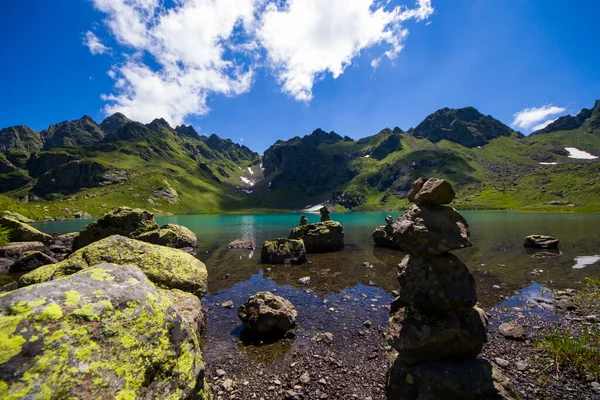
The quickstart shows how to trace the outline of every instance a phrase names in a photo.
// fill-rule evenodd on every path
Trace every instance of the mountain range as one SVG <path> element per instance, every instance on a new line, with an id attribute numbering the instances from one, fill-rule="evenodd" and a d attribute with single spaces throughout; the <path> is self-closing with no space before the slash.
<path id="1" fill-rule="evenodd" d="M 600 163 L 584 154 L 600 155 L 600 100 L 592 108 L 583 110 L 575 116 L 564 116 L 527 137 L 472 107 L 456 109 L 444 108 L 429 115 L 417 126 L 408 130 L 386 128 L 374 135 L 357 140 L 318 128 L 309 135 L 276 141 L 262 156 L 246 147 L 215 135 L 201 136 L 191 126 L 172 127 L 162 118 L 147 124 L 132 121 L 120 113 L 110 116 L 99 124 L 89 117 L 58 123 L 39 133 L 23 125 L 0 130 L 0 207 L 35 217 L 67 217 L 79 210 L 98 216 L 117 204 L 147 208 L 157 213 L 210 213 L 301 209 L 327 202 L 338 210 L 397 210 L 407 206 L 406 196 L 413 180 L 420 176 L 440 176 L 451 182 L 457 190 L 456 207 L 476 209 L 564 210 L 600 211 Z"/>

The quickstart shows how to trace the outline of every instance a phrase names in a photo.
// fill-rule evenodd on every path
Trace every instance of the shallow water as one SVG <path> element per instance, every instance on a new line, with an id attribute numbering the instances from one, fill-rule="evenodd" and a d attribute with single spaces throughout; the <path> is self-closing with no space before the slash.
<path id="1" fill-rule="evenodd" d="M 159 224 L 174 223 L 186 226 L 196 233 L 200 242 L 198 254 L 209 268 L 209 291 L 203 301 L 209 312 L 206 352 L 207 361 L 219 361 L 235 352 L 247 355 L 249 360 L 270 363 L 319 332 L 329 331 L 339 338 L 350 342 L 367 318 L 376 326 L 385 326 L 391 290 L 397 289 L 396 268 L 404 253 L 374 247 L 371 234 L 375 227 L 384 223 L 385 212 L 332 214 L 344 227 L 346 248 L 341 252 L 309 255 L 310 263 L 298 266 L 260 265 L 260 246 L 263 240 L 287 236 L 300 219 L 300 214 L 200 215 L 156 217 Z M 501 298 L 530 287 L 578 288 L 586 277 L 600 277 L 600 214 L 511 213 L 507 212 L 461 212 L 470 223 L 473 248 L 453 252 L 470 267 L 476 280 L 479 300 L 483 307 L 488 309 L 495 305 L 513 305 Z M 289 299 L 298 309 L 298 336 L 294 344 L 263 346 L 259 352 L 251 346 L 238 347 L 241 328 L 236 309 L 248 296 L 260 290 L 270 290 Z M 554 235 L 561 240 L 558 252 L 525 250 L 522 246 L 524 237 L 531 234 Z M 37 228 L 49 233 L 79 230 L 90 221 L 70 220 L 36 224 Z M 252 239 L 258 246 L 257 251 L 227 250 L 227 244 L 236 239 Z M 232 299 L 236 307 L 232 309 L 221 308 L 219 304 Z M 298 279 L 310 275 L 311 283 L 305 286 L 297 283 Z M 318 221 L 319 214 L 306 214 L 310 222 Z M 364 267 L 363 262 L 372 263 L 372 268 Z"/>

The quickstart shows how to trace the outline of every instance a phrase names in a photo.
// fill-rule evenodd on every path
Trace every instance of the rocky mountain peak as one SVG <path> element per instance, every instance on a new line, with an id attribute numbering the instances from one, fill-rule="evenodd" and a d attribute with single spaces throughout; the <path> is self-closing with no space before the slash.
<path id="1" fill-rule="evenodd" d="M 594 107 L 591 109 L 584 108 L 575 116 L 567 115 L 560 117 L 542 129 L 535 132 L 532 134 L 540 134 L 577 129 L 587 124 L 588 129 L 593 130 L 600 127 L 600 100 L 596 100 Z"/>
<path id="2" fill-rule="evenodd" d="M 111 133 L 116 131 L 131 122 L 133 122 L 121 113 L 118 112 L 108 117 L 100 124 L 100 128 L 106 133 Z"/>

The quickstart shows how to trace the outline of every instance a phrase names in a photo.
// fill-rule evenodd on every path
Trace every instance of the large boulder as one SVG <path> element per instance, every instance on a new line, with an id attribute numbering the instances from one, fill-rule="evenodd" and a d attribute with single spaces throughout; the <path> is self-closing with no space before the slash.
<path id="1" fill-rule="evenodd" d="M 290 330 L 295 326 L 297 313 L 292 303 L 285 299 L 270 292 L 263 291 L 251 296 L 247 301 L 238 308 L 238 316 L 245 328 L 254 333 L 283 332 Z"/>
<path id="2" fill-rule="evenodd" d="M 120 207 L 83 228 L 73 242 L 73 250 L 77 250 L 92 243 L 112 235 L 118 235 L 133 238 L 147 232 L 159 229 L 152 213 L 141 209 L 134 209 L 127 207 Z"/>
<path id="3" fill-rule="evenodd" d="M 409 200 L 417 204 L 439 205 L 451 203 L 455 196 L 455 193 L 450 183 L 442 179 L 432 178 L 425 181 L 419 188 L 420 180 L 417 185 L 413 187 L 413 190 L 418 188 L 417 193 L 409 193 Z"/>
<path id="4" fill-rule="evenodd" d="M 530 235 L 525 238 L 524 243 L 524 247 L 544 249 L 558 249 L 559 240 L 554 237 L 550 236 L 540 235 Z"/>
<path id="5" fill-rule="evenodd" d="M 400 285 L 398 299 L 394 302 L 406 306 L 411 305 L 420 309 L 459 310 L 466 310 L 476 305 L 477 299 L 475 281 L 465 264 L 452 254 L 447 254 L 442 256 L 426 258 L 408 254 L 399 265 L 398 281 Z"/>
<path id="6" fill-rule="evenodd" d="M 448 400 L 495 400 L 504 399 L 509 400 L 519 398 L 509 380 L 504 376 L 486 360 L 480 359 L 459 361 L 433 361 L 412 365 L 403 362 L 400 358 L 396 358 L 389 369 L 386 376 L 387 400 L 443 399 Z"/>
<path id="7" fill-rule="evenodd" d="M 132 265 L 137 267 L 145 273 L 149 280 L 161 288 L 178 289 L 189 292 L 201 297 L 207 292 L 207 268 L 200 260 L 181 250 L 151 244 L 117 235 L 114 235 L 91 244 L 73 253 L 66 259 L 56 264 L 44 266 L 20 277 L 19 285 L 24 286 L 64 277 L 98 263 L 107 262 L 122 265 Z"/>
<path id="8" fill-rule="evenodd" d="M 24 253 L 30 251 L 47 251 L 46 247 L 43 242 L 37 241 L 26 241 L 22 242 L 12 242 L 6 245 L 0 247 L 0 258 L 17 259 Z"/>
<path id="9" fill-rule="evenodd" d="M 400 244 L 394 241 L 394 234 L 392 225 L 383 225 L 377 227 L 373 233 L 372 237 L 374 241 L 377 246 L 390 248 L 397 249 L 401 249 Z"/>
<path id="10" fill-rule="evenodd" d="M 120 266 L 104 263 L 87 268 L 66 278 L 15 290 L 0 297 L 0 392 L 3 398 L 76 398 L 99 399 L 104 398 L 133 399 L 166 398 L 189 399 L 209 397 L 204 380 L 204 366 L 197 335 L 165 295 L 153 285 L 139 269 L 129 266 Z"/>
<path id="11" fill-rule="evenodd" d="M 287 239 L 283 238 L 279 238 L 270 241 L 265 239 L 261 252 L 261 263 L 276 264 L 284 264 L 288 259 L 291 264 L 300 264 L 307 261 L 306 250 L 303 240 Z"/>
<path id="12" fill-rule="evenodd" d="M 44 265 L 53 264 L 57 262 L 57 260 L 44 253 L 40 251 L 29 251 L 22 254 L 20 258 L 13 264 L 10 267 L 9 272 L 13 273 L 18 272 L 25 272 L 34 270 Z"/>
<path id="13" fill-rule="evenodd" d="M 7 217 L 15 219 L 20 222 L 28 224 L 30 223 L 34 223 L 35 221 L 20 214 L 12 211 L 5 211 L 2 213 L 2 217 Z"/>
<path id="14" fill-rule="evenodd" d="M 483 310 L 474 308 L 464 311 L 446 311 L 432 310 L 427 312 L 410 307 L 402 307 L 389 320 L 387 331 L 387 339 L 391 346 L 397 350 L 401 359 L 410 364 L 426 361 L 448 358 L 459 359 L 475 358 L 480 353 L 487 338 L 487 321 Z"/>
<path id="15" fill-rule="evenodd" d="M 343 250 L 344 246 L 344 234 L 342 225 L 338 221 L 328 221 L 298 226 L 292 229 L 289 235 L 289 239 L 302 239 L 308 253 L 316 253 Z"/>
<path id="16" fill-rule="evenodd" d="M 53 239 L 52 236 L 38 230 L 25 223 L 19 221 L 12 217 L 4 216 L 0 218 L 0 225 L 10 229 L 10 240 L 16 242 L 24 242 L 33 241 L 42 242 L 46 244 L 50 243 Z"/>
<path id="17" fill-rule="evenodd" d="M 196 333 L 199 339 L 202 337 L 205 331 L 207 320 L 207 315 L 202 306 L 200 299 L 196 296 L 190 293 L 182 291 L 178 289 L 173 289 L 169 290 L 160 290 L 172 303 L 174 308 Z"/>
<path id="18" fill-rule="evenodd" d="M 467 222 L 454 208 L 446 206 L 436 206 L 414 205 L 403 214 L 393 226 L 393 241 L 406 253 L 421 255 L 441 255 L 453 250 L 460 249 L 472 246 Z"/>
<path id="19" fill-rule="evenodd" d="M 189 229 L 183 226 L 174 224 L 166 224 L 159 229 L 143 233 L 135 237 L 136 239 L 150 243 L 169 247 L 192 250 L 197 248 L 198 244 L 197 236 Z"/>

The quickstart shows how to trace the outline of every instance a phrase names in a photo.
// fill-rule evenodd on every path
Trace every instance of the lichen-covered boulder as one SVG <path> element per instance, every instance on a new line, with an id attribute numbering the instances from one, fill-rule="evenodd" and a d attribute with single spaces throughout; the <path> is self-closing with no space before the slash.
<path id="1" fill-rule="evenodd" d="M 197 335 L 165 295 L 152 284 L 140 270 L 134 267 L 99 264 L 85 269 L 69 277 L 16 290 L 0 296 L 0 398 L 41 398 L 132 399 L 167 398 L 186 399 L 207 398 L 208 394 L 204 380 L 204 366 Z"/>
<path id="2" fill-rule="evenodd" d="M 446 206 L 436 206 L 414 205 L 403 214 L 393 226 L 393 241 L 406 253 L 421 255 L 440 255 L 455 250 L 472 246 L 467 222 L 454 208 Z"/>
<path id="3" fill-rule="evenodd" d="M 429 399 L 460 400 L 470 399 L 475 400 L 494 400 L 501 399 L 510 400 L 519 398 L 512 384 L 495 368 L 487 360 L 479 359 L 459 361 L 448 361 L 444 360 L 427 362 L 411 365 L 404 362 L 399 357 L 392 360 L 386 376 L 387 400 L 406 400 Z"/>
<path id="4" fill-rule="evenodd" d="M 544 249 L 558 249 L 559 240 L 554 237 L 550 236 L 540 235 L 530 235 L 525 238 L 524 243 L 524 247 Z"/>
<path id="5" fill-rule="evenodd" d="M 99 219 L 83 228 L 73 242 L 73 250 L 77 250 L 92 243 L 112 235 L 118 235 L 133 238 L 147 232 L 159 229 L 153 214 L 145 210 L 126 207 L 120 207 L 115 210 L 105 215 Z"/>
<path id="6" fill-rule="evenodd" d="M 182 291 L 178 289 L 173 289 L 169 290 L 160 290 L 172 303 L 175 309 L 196 333 L 199 339 L 202 337 L 205 331 L 207 320 L 207 316 L 198 297 L 190 293 Z"/>
<path id="7" fill-rule="evenodd" d="M 287 239 L 283 238 L 279 238 L 270 241 L 265 239 L 261 252 L 261 263 L 276 264 L 284 264 L 288 259 L 291 264 L 300 264 L 307 261 L 305 246 L 303 240 Z"/>
<path id="8" fill-rule="evenodd" d="M 409 194 L 410 196 L 409 201 L 419 204 L 438 205 L 451 203 L 455 196 L 455 193 L 450 183 L 442 179 L 432 178 L 424 182 L 420 185 L 421 181 L 415 182 L 417 184 L 413 186 L 414 191 L 412 189 Z"/>
<path id="9" fill-rule="evenodd" d="M 154 244 L 176 248 L 192 250 L 197 248 L 198 244 L 197 236 L 189 229 L 183 226 L 174 224 L 166 224 L 159 229 L 147 232 L 144 233 L 135 237 L 135 239 Z"/>
<path id="10" fill-rule="evenodd" d="M 257 333 L 278 332 L 283 332 L 287 331 L 295 326 L 297 313 L 292 303 L 282 297 L 277 296 L 270 292 L 263 291 L 251 296 L 247 301 L 238 308 L 238 316 L 244 325 L 244 327 L 250 331 Z"/>
<path id="11" fill-rule="evenodd" d="M 2 217 L 9 217 L 15 219 L 20 222 L 28 224 L 30 223 L 34 223 L 35 221 L 20 214 L 12 211 L 5 211 L 2 213 Z"/>
<path id="12" fill-rule="evenodd" d="M 114 235 L 91 244 L 73 253 L 66 259 L 56 264 L 44 266 L 20 277 L 19 285 L 23 286 L 60 278 L 74 273 L 97 263 L 106 262 L 122 265 L 130 265 L 138 267 L 154 283 L 160 287 L 171 289 L 180 289 L 194 294 L 200 298 L 207 292 L 207 268 L 200 260 L 181 250 L 151 244 L 117 235 Z"/>
<path id="13" fill-rule="evenodd" d="M 52 236 L 38 230 L 25 223 L 21 222 L 14 218 L 6 216 L 0 217 L 0 225 L 10 229 L 10 239 L 14 242 L 28 242 L 33 241 L 42 242 L 46 244 L 50 243 L 53 240 Z"/>
<path id="14" fill-rule="evenodd" d="M 341 223 L 329 220 L 329 221 L 297 226 L 293 228 L 289 235 L 289 239 L 302 239 L 308 253 L 316 253 L 342 250 L 344 247 L 344 232 Z"/>
<path id="15" fill-rule="evenodd" d="M 474 308 L 464 311 L 455 311 L 435 310 L 427 311 L 419 310 L 409 306 L 400 308 L 389 320 L 386 336 L 390 345 L 398 351 L 400 357 L 406 362 L 411 364 L 419 362 L 448 358 L 461 359 L 475 358 L 480 353 L 487 338 L 487 321 L 483 310 Z"/>
<path id="16" fill-rule="evenodd" d="M 398 281 L 400 285 L 398 298 L 393 302 L 406 306 L 411 305 L 420 309 L 459 310 L 466 310 L 476 305 L 477 299 L 475 281 L 465 264 L 452 254 L 447 254 L 442 256 L 426 258 L 408 254 L 399 265 Z"/>
<path id="17" fill-rule="evenodd" d="M 57 260 L 44 253 L 40 251 L 29 251 L 22 254 L 20 258 L 13 264 L 11 265 L 9 270 L 11 273 L 31 271 L 36 269 L 44 265 L 53 264 L 57 262 Z"/>
<path id="18" fill-rule="evenodd" d="M 24 253 L 30 251 L 47 251 L 46 247 L 43 242 L 37 241 L 25 241 L 23 242 L 12 242 L 6 245 L 0 247 L 0 257 L 5 258 L 16 260 Z"/>

